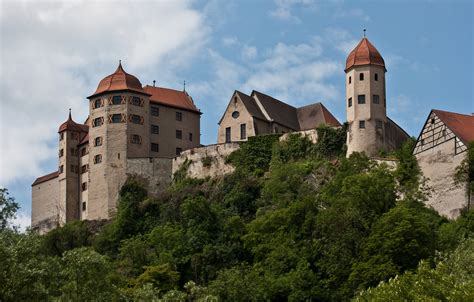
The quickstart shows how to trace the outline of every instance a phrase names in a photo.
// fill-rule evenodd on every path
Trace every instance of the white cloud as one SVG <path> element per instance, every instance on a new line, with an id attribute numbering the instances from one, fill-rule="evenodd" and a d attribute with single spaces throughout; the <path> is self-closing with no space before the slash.
<path id="1" fill-rule="evenodd" d="M 0 57 L 0 135 L 0 184 L 6 186 L 10 182 L 20 178 L 33 177 L 50 171 L 43 169 L 42 164 L 47 160 L 54 160 L 57 153 L 56 146 L 57 126 L 67 118 L 67 109 L 72 107 L 75 120 L 81 122 L 86 118 L 88 108 L 85 98 L 94 91 L 99 80 L 115 70 L 118 59 L 123 59 L 125 70 L 139 75 L 142 81 L 151 81 L 153 73 L 160 72 L 159 77 L 170 78 L 175 71 L 188 65 L 206 43 L 210 32 L 203 15 L 192 8 L 191 1 L 88 2 L 84 1 L 58 2 L 11 2 L 0 3 L 1 52 Z"/>
<path id="2" fill-rule="evenodd" d="M 222 39 L 222 44 L 227 47 L 229 47 L 234 46 L 239 44 L 239 43 L 236 37 L 225 37 L 223 38 Z"/>
<path id="3" fill-rule="evenodd" d="M 20 232 L 24 232 L 27 228 L 31 226 L 31 216 L 25 213 L 20 211 L 21 212 L 18 212 L 15 218 L 12 222 L 12 226 L 16 227 Z"/>
<path id="4" fill-rule="evenodd" d="M 270 16 L 276 19 L 283 21 L 291 22 L 296 24 L 301 22 L 300 18 L 295 15 L 294 11 L 296 7 L 314 7 L 315 1 L 313 0 L 274 0 L 276 6 L 275 9 L 271 10 L 269 13 Z"/>
<path id="5" fill-rule="evenodd" d="M 253 46 L 243 45 L 241 53 L 242 59 L 248 61 L 248 60 L 252 60 L 256 58 L 258 53 L 257 48 Z"/>

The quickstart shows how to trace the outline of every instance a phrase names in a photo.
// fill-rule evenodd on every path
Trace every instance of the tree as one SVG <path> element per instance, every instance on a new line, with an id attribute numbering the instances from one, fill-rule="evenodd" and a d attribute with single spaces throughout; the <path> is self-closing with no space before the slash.
<path id="1" fill-rule="evenodd" d="M 19 204 L 17 203 L 13 197 L 9 196 L 9 191 L 5 188 L 0 188 L 0 230 L 4 230 L 6 228 L 11 224 L 10 220 L 15 218 L 16 217 L 16 213 L 19 208 Z"/>
<path id="2" fill-rule="evenodd" d="M 455 183 L 459 185 L 465 185 L 467 193 L 468 198 L 467 209 L 468 210 L 472 209 L 471 200 L 474 193 L 474 141 L 469 143 L 467 152 L 466 153 L 466 157 L 456 169 L 454 176 Z"/>

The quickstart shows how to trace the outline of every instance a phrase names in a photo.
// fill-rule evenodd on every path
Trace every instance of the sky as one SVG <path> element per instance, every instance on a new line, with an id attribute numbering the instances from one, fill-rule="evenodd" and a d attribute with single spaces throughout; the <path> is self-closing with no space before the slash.
<path id="1" fill-rule="evenodd" d="M 434 1 L 253 0 L 167 1 L 24 1 L 0 0 L 0 187 L 6 187 L 21 205 L 16 223 L 24 227 L 30 224 L 31 202 L 31 184 L 35 178 L 57 169 L 58 138 L 57 129 L 66 118 L 70 107 L 75 121 L 84 122 L 88 113 L 87 97 L 94 92 L 100 80 L 115 71 L 120 59 L 126 72 L 138 77 L 143 85 L 150 84 L 155 80 L 158 86 L 181 90 L 185 79 L 186 89 L 203 113 L 201 120 L 201 144 L 216 143 L 217 124 L 234 90 L 246 93 L 257 90 L 295 106 L 321 101 L 341 122 L 345 121 L 345 86 L 344 69 L 346 57 L 363 36 L 363 29 L 367 29 L 367 36 L 383 56 L 387 67 L 386 86 L 388 115 L 413 136 L 418 135 L 431 108 L 467 114 L 474 113 L 473 49 L 474 7 L 470 0 Z"/>

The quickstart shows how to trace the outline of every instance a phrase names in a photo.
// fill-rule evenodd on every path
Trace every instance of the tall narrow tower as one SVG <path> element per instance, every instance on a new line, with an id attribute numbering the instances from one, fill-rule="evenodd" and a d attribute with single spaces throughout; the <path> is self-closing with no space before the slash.
<path id="1" fill-rule="evenodd" d="M 369 156 L 376 156 L 382 150 L 386 148 L 385 128 L 387 124 L 386 105 L 385 75 L 386 71 L 384 60 L 376 48 L 370 43 L 368 39 L 364 36 L 357 46 L 352 51 L 347 58 L 345 71 L 346 75 L 346 104 L 347 120 L 349 125 L 347 136 L 347 156 L 354 152 L 364 152 Z"/>

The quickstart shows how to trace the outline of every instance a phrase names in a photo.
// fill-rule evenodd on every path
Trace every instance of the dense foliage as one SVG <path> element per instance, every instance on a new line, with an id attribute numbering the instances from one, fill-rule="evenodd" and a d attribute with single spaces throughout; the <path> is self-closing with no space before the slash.
<path id="1" fill-rule="evenodd" d="M 398 152 L 399 164 L 396 169 L 376 164 L 360 153 L 344 158 L 344 136 L 341 130 L 322 128 L 317 131 L 321 140 L 316 144 L 296 135 L 290 135 L 280 142 L 278 136 L 255 137 L 227 159 L 237 167 L 234 173 L 219 179 L 194 180 L 180 175 L 166 193 L 150 198 L 139 179 L 130 179 L 121 189 L 118 211 L 115 219 L 98 230 L 100 223 L 80 222 L 72 223 L 41 236 L 32 233 L 22 234 L 4 229 L 0 234 L 0 301 L 29 300 L 106 301 L 346 301 L 354 298 L 361 301 L 447 300 L 458 301 L 473 301 L 474 212 L 466 212 L 456 221 L 448 221 L 423 205 L 419 170 L 408 145 Z M 335 135 L 325 138 L 330 131 Z"/>

